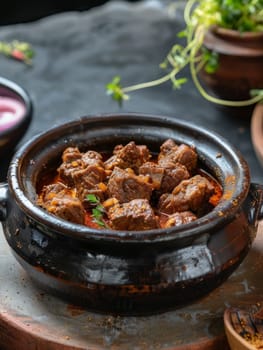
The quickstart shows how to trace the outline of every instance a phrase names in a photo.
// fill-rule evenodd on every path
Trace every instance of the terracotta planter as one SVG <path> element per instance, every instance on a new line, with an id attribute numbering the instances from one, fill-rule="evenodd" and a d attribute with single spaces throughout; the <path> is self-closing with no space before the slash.
<path id="1" fill-rule="evenodd" d="M 263 186 L 251 184 L 248 166 L 240 154 L 224 139 L 212 132 L 173 118 L 135 114 L 89 116 L 57 127 L 31 140 L 18 151 L 12 161 L 9 170 L 9 183 L 0 185 L 0 217 L 3 222 L 4 234 L 16 258 L 37 284 L 42 288 L 54 294 L 97 311 L 131 314 L 140 314 L 153 313 L 184 305 L 208 293 L 225 281 L 243 260 L 248 252 L 256 232 L 258 220 L 263 214 Z M 198 153 L 200 166 L 216 177 L 223 187 L 223 196 L 219 203 L 211 212 L 191 223 L 166 229 L 157 229 L 145 231 L 128 231 L 98 230 L 65 221 L 46 212 L 36 205 L 36 190 L 39 180 L 58 165 L 62 151 L 68 146 L 76 145 L 82 149 L 112 150 L 115 145 L 133 140 L 138 143 L 147 145 L 155 153 L 166 138 L 173 138 L 177 143 L 195 144 Z"/>
<path id="2" fill-rule="evenodd" d="M 263 88 L 263 32 L 253 33 L 248 32 L 242 34 L 237 31 L 214 27 L 206 33 L 204 41 L 204 46 L 210 50 L 217 52 L 219 55 L 219 68 L 215 73 L 209 74 L 203 71 L 200 73 L 200 77 L 208 88 L 218 97 L 229 100 L 245 100 L 250 98 L 250 89 L 256 89 Z M 243 108 L 232 108 L 233 113 L 238 115 L 242 114 L 245 115 L 250 114 L 253 107 Z"/>

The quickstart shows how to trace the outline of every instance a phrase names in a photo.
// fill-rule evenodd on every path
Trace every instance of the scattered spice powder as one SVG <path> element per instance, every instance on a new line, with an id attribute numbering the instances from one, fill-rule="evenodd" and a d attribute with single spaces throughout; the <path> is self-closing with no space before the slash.
<path id="1" fill-rule="evenodd" d="M 259 333 L 249 334 L 251 333 L 246 333 L 246 334 L 242 336 L 245 340 L 255 347 L 255 349 L 263 349 L 263 335 Z"/>

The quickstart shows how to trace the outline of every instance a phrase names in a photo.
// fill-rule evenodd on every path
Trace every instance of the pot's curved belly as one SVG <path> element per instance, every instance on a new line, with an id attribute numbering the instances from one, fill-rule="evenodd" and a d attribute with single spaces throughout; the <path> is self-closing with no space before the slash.
<path id="1" fill-rule="evenodd" d="M 5 236 L 16 258 L 23 267 L 40 288 L 74 303 L 79 304 L 96 311 L 109 312 L 124 314 L 146 314 L 159 312 L 172 308 L 180 307 L 208 293 L 225 281 L 243 260 L 249 250 L 252 240 L 252 233 L 257 227 L 248 223 L 246 214 L 242 211 L 229 224 L 222 228 L 202 235 L 181 247 L 173 246 L 172 242 L 164 245 L 156 244 L 130 245 L 114 244 L 102 247 L 98 244 L 87 244 L 57 235 L 53 232 L 43 232 L 40 226 L 24 215 L 14 202 L 9 202 L 8 207 L 9 214 L 3 224 Z"/>

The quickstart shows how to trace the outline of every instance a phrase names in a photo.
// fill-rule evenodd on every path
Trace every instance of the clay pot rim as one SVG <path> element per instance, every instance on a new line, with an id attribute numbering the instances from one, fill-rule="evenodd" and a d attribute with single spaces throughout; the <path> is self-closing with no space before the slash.
<path id="1" fill-rule="evenodd" d="M 237 30 L 226 28 L 218 26 L 211 26 L 210 30 L 217 34 L 222 35 L 225 37 L 233 38 L 237 38 L 240 40 L 245 40 L 243 41 L 249 40 L 253 40 L 263 39 L 263 32 L 259 31 L 249 31 L 241 32 Z"/>
<path id="2" fill-rule="evenodd" d="M 217 52 L 224 55 L 231 56 L 243 57 L 248 58 L 259 58 L 263 57 L 263 32 L 247 32 L 241 33 L 236 30 L 229 29 L 216 26 L 211 26 L 205 33 L 203 45 L 210 50 Z"/>
<path id="3" fill-rule="evenodd" d="M 250 184 L 250 177 L 248 165 L 240 153 L 226 140 L 221 136 L 209 130 L 205 129 L 184 121 L 169 117 L 151 115 L 134 113 L 127 113 L 123 114 L 107 114 L 88 116 L 54 127 L 30 140 L 18 150 L 10 164 L 8 176 L 9 189 L 18 206 L 28 217 L 42 227 L 44 231 L 48 234 L 50 229 L 58 234 L 86 241 L 99 241 L 121 243 L 155 243 L 192 237 L 197 237 L 208 232 L 215 231 L 215 229 L 223 226 L 232 220 L 247 196 Z M 24 162 L 33 167 L 34 165 L 34 160 L 28 159 L 28 154 L 45 139 L 52 138 L 57 134 L 64 130 L 71 129 L 75 127 L 82 129 L 86 123 L 110 121 L 119 122 L 123 118 L 128 118 L 136 122 L 144 118 L 148 123 L 152 121 L 156 122 L 162 121 L 171 127 L 177 125 L 188 129 L 199 136 L 203 135 L 218 143 L 221 147 L 218 151 L 230 156 L 232 161 L 235 165 L 236 172 L 235 189 L 231 195 L 226 194 L 227 199 L 223 199 L 217 207 L 209 213 L 194 222 L 177 227 L 173 227 L 168 229 L 159 229 L 143 231 L 130 231 L 98 230 L 64 221 L 52 215 L 47 213 L 26 196 L 21 175 L 21 170 Z"/>

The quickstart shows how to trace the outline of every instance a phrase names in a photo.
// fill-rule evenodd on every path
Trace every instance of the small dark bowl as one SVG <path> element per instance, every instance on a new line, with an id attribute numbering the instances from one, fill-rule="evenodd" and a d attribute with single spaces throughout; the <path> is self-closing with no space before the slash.
<path id="1" fill-rule="evenodd" d="M 0 77 L 0 157 L 6 156 L 6 152 L 10 152 L 22 138 L 27 130 L 32 118 L 32 111 L 33 111 L 31 98 L 30 97 L 26 90 L 14 82 L 5 78 Z"/>
<path id="2" fill-rule="evenodd" d="M 36 283 L 43 289 L 64 299 L 96 311 L 130 315 L 161 312 L 184 305 L 208 293 L 221 284 L 240 264 L 248 252 L 256 232 L 258 219 L 262 216 L 263 186 L 250 183 L 249 169 L 241 155 L 226 140 L 212 132 L 173 118 L 158 116 L 130 114 L 122 115 L 101 115 L 85 117 L 57 127 L 31 140 L 16 153 L 9 168 L 9 183 L 1 186 L 1 214 L 5 236 L 16 258 Z M 194 222 L 178 227 L 146 231 L 127 231 L 97 230 L 64 221 L 49 214 L 36 205 L 36 187 L 39 179 L 48 171 L 57 167 L 63 150 L 68 146 L 78 146 L 81 150 L 90 149 L 101 151 L 111 151 L 116 144 L 127 143 L 132 140 L 140 144 L 146 144 L 153 152 L 158 151 L 161 143 L 169 137 L 179 143 L 194 144 L 199 155 L 199 165 L 216 177 L 223 187 L 223 196 L 219 204 L 213 211 Z"/>

